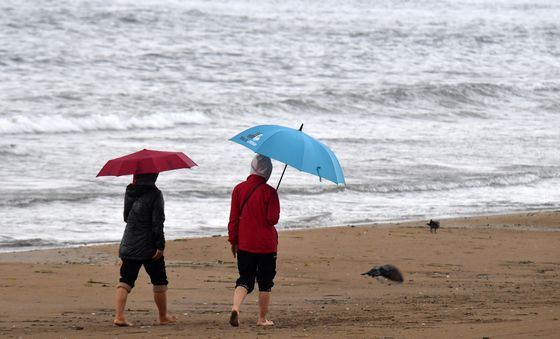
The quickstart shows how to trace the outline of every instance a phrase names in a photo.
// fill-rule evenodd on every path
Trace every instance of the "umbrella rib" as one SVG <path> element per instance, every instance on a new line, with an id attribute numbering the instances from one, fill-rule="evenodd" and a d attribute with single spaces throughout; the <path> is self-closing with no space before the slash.
<path id="1" fill-rule="evenodd" d="M 325 146 L 321 150 L 327 155 L 330 160 L 329 164 L 332 169 L 334 176 L 334 180 L 330 180 L 338 184 L 340 179 L 342 184 L 343 182 L 344 184 L 343 174 L 338 170 L 340 169 L 341 170 L 340 164 L 339 164 L 338 160 L 332 151 Z"/>

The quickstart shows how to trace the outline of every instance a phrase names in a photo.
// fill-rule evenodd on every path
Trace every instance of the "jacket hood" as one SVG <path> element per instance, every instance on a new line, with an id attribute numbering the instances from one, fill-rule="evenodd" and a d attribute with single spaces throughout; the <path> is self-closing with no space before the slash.
<path id="1" fill-rule="evenodd" d="M 129 184 L 126 189 L 126 195 L 132 198 L 137 198 L 144 194 L 145 193 L 150 191 L 157 190 L 157 188 L 154 183 L 138 184 L 139 183 L 135 184 Z"/>
<path id="2" fill-rule="evenodd" d="M 145 174 L 134 174 L 133 177 L 133 183 L 140 184 L 144 184 L 155 183 L 158 177 L 159 173 L 147 173 Z"/>
<path id="3" fill-rule="evenodd" d="M 251 163 L 251 167 L 250 174 L 257 175 L 263 177 L 267 182 L 270 177 L 272 172 L 272 164 L 271 159 L 263 155 L 257 154 L 253 159 Z"/>

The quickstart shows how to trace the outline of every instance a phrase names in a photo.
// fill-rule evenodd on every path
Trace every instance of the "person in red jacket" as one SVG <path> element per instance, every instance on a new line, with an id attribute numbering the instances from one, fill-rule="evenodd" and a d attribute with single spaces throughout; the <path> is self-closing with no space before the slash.
<path id="1" fill-rule="evenodd" d="M 231 326 L 239 326 L 239 314 L 241 305 L 248 294 L 253 291 L 256 279 L 259 289 L 259 313 L 256 325 L 265 326 L 270 326 L 274 323 L 267 319 L 271 291 L 274 284 L 273 280 L 276 274 L 276 263 L 278 240 L 278 235 L 275 226 L 278 222 L 280 213 L 280 207 L 278 195 L 275 189 L 266 183 L 270 177 L 272 170 L 272 164 L 270 158 L 258 154 L 252 161 L 250 174 L 246 181 L 240 183 L 233 189 L 228 229 L 228 238 L 233 256 L 237 259 L 239 274 L 234 293 L 230 322 Z"/>

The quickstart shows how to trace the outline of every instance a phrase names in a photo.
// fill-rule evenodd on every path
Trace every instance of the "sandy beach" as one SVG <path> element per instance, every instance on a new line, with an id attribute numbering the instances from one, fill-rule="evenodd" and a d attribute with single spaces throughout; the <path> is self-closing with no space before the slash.
<path id="1" fill-rule="evenodd" d="M 111 245 L 0 254 L 0 289 L 2 297 L 0 338 L 142 338 L 146 337 L 241 338 L 481 338 L 558 338 L 560 331 L 560 211 L 476 217 L 441 220 L 442 228 L 435 234 L 430 233 L 423 220 L 403 223 L 333 227 L 309 230 L 280 232 L 278 271 L 271 307 L 271 318 L 277 325 L 263 330 L 255 325 L 257 307 L 255 294 L 250 295 L 241 314 L 241 326 L 233 329 L 227 322 L 237 271 L 225 237 L 217 237 L 168 241 L 165 255 L 170 283 L 169 298 L 170 310 L 180 318 L 174 326 L 155 326 L 156 311 L 147 274 L 143 270 L 127 304 L 128 319 L 136 324 L 130 328 L 118 328 L 112 325 L 114 313 L 114 292 L 118 277 L 117 245 Z M 374 266 L 391 263 L 404 273 L 405 281 L 401 284 L 360 275 Z"/>

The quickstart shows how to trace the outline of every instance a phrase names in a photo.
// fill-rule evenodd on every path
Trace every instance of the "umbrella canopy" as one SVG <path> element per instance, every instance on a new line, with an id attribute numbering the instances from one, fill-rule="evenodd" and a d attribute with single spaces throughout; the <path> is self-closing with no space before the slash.
<path id="1" fill-rule="evenodd" d="M 159 173 L 165 171 L 183 168 L 190 168 L 198 165 L 182 152 L 170 152 L 144 149 L 134 153 L 110 160 L 106 163 L 97 175 L 97 177 L 102 176 L 118 176 L 134 174 Z"/>
<path id="2" fill-rule="evenodd" d="M 259 154 L 267 156 L 297 169 L 326 179 L 338 184 L 345 183 L 343 172 L 338 160 L 333 152 L 324 144 L 300 130 L 277 125 L 259 125 L 248 129 L 231 138 L 230 140 L 246 147 Z"/>

